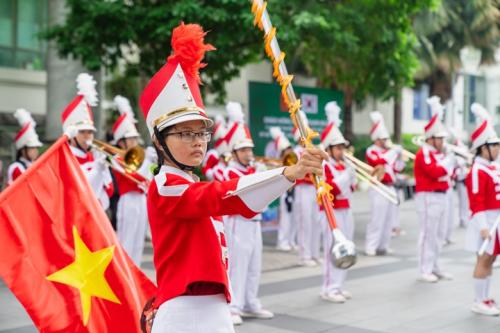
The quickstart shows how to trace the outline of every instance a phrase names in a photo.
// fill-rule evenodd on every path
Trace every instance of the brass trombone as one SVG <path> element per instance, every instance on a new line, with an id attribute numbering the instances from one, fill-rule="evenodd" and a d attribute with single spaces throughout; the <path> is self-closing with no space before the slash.
<path id="1" fill-rule="evenodd" d="M 402 147 L 402 156 L 407 160 L 415 160 L 415 154 Z M 387 144 L 388 148 L 392 148 L 394 145 L 392 141 L 388 141 Z"/>
<path id="2" fill-rule="evenodd" d="M 142 181 L 135 178 L 130 174 L 138 170 L 144 161 L 145 157 L 144 149 L 138 146 L 131 148 L 127 150 L 121 149 L 100 140 L 94 139 L 91 145 L 93 148 L 101 152 L 107 156 L 106 163 L 109 167 L 115 170 L 130 180 L 141 186 L 149 186 L 149 181 L 146 179 Z M 117 159 L 116 156 L 120 156 L 124 160 Z M 118 168 L 115 163 L 116 163 L 120 166 Z"/>
<path id="3" fill-rule="evenodd" d="M 277 158 L 273 158 L 262 156 L 256 156 L 254 157 L 254 161 L 262 163 L 266 165 L 267 166 L 276 168 L 279 167 L 286 166 L 290 166 L 296 164 L 298 161 L 298 157 L 296 153 L 292 152 L 287 154 L 281 159 Z"/>
<path id="4" fill-rule="evenodd" d="M 384 184 L 373 174 L 377 172 L 377 169 L 360 160 L 355 157 L 350 153 L 344 151 L 345 162 L 349 165 L 355 170 L 357 175 L 359 179 L 368 183 L 372 188 L 391 202 L 396 205 L 400 204 L 399 198 L 394 190 L 388 187 Z"/>
<path id="5" fill-rule="evenodd" d="M 107 155 L 109 157 L 113 158 L 117 155 L 122 157 L 124 161 L 116 161 L 128 172 L 134 172 L 138 170 L 144 161 L 145 157 L 144 149 L 138 146 L 131 148 L 127 150 L 121 149 L 100 140 L 94 139 L 92 146 L 96 149 Z"/>

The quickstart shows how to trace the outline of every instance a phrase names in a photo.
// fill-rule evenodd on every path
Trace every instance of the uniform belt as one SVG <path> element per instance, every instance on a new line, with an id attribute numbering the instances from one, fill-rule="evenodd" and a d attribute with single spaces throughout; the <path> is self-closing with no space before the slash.
<path id="1" fill-rule="evenodd" d="M 444 190 L 433 190 L 430 192 L 437 193 L 445 193 L 448 191 Z"/>

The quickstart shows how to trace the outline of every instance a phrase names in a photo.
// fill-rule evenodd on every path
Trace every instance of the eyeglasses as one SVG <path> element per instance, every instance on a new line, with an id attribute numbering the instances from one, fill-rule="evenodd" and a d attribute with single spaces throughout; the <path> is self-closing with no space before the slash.
<path id="1" fill-rule="evenodd" d="M 211 141 L 212 133 L 207 131 L 199 132 L 185 131 L 181 131 L 183 132 L 179 132 L 167 133 L 166 136 L 174 135 L 178 136 L 181 140 L 181 141 L 186 143 L 190 143 L 194 142 L 196 138 L 202 142 L 207 142 Z"/>

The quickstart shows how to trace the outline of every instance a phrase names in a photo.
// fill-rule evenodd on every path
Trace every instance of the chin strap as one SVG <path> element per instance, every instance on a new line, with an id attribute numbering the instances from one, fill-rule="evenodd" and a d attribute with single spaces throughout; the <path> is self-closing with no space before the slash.
<path id="1" fill-rule="evenodd" d="M 251 164 L 246 164 L 242 163 L 236 152 L 236 150 L 233 150 L 233 155 L 234 155 L 237 162 L 241 165 L 245 167 L 249 167 L 250 165 Z"/>
<path id="2" fill-rule="evenodd" d="M 160 143 L 161 146 L 163 150 L 170 160 L 182 170 L 185 171 L 194 171 L 195 167 L 193 166 L 189 166 L 181 163 L 176 160 L 165 143 L 164 137 L 158 129 L 157 126 L 154 126 L 154 133 Z"/>

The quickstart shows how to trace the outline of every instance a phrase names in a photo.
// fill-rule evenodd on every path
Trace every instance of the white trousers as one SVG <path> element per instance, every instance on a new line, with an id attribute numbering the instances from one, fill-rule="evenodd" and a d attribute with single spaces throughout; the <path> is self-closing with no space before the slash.
<path id="1" fill-rule="evenodd" d="M 401 228 L 400 219 L 400 207 L 397 205 L 392 205 L 393 209 L 392 218 L 392 224 L 391 229 L 397 228 Z M 400 201 L 401 199 L 402 201 L 402 190 L 399 190 L 395 189 L 395 192 Z"/>
<path id="2" fill-rule="evenodd" d="M 228 225 L 229 233 L 228 237 L 229 263 L 229 277 L 232 289 L 232 298 L 230 306 L 231 313 L 238 313 L 242 311 L 247 311 L 251 312 L 260 310 L 262 306 L 258 298 L 258 290 L 260 281 L 262 258 L 262 244 L 261 223 L 246 219 L 240 216 L 231 216 Z"/>
<path id="3" fill-rule="evenodd" d="M 389 247 L 391 236 L 391 229 L 394 224 L 395 210 L 397 207 L 392 203 L 376 191 L 371 189 L 369 194 L 371 199 L 371 218 L 367 226 L 366 234 L 365 251 L 370 252 L 380 250 L 387 250 Z M 394 189 L 392 186 L 388 188 Z"/>
<path id="4" fill-rule="evenodd" d="M 295 187 L 295 213 L 297 220 L 297 235 L 299 250 L 299 257 L 303 260 L 317 259 L 320 257 L 321 233 L 320 212 L 316 197 L 316 190 L 313 185 L 305 184 L 300 184 Z"/>
<path id="5" fill-rule="evenodd" d="M 445 220 L 446 222 L 444 238 L 443 243 L 449 240 L 451 240 L 455 222 L 454 196 L 454 192 L 453 187 L 451 187 L 447 190 L 446 195 L 446 207 Z"/>
<path id="6" fill-rule="evenodd" d="M 333 241 L 333 236 L 325 214 L 321 211 L 321 220 L 323 228 L 323 246 L 324 252 L 323 275 L 323 280 L 322 293 L 333 293 L 341 291 L 343 287 L 347 274 L 347 270 L 337 269 L 332 263 L 331 248 Z M 338 227 L 348 240 L 353 240 L 354 228 L 353 215 L 351 209 L 347 208 L 343 209 L 335 209 L 334 212 Z"/>
<path id="7" fill-rule="evenodd" d="M 154 320 L 152 329 L 152 333 L 234 333 L 234 329 L 231 318 L 230 312 L 224 296 L 224 295 L 195 296 L 180 296 L 172 299 L 162 304 L 159 308 Z"/>
<path id="8" fill-rule="evenodd" d="M 415 200 L 418 218 L 420 226 L 420 233 L 418 243 L 418 248 L 419 270 L 421 274 L 430 274 L 434 272 L 440 273 L 440 269 L 438 265 L 438 258 L 443 242 L 446 223 L 445 216 L 446 212 L 446 194 L 437 192 L 420 192 L 415 195 Z"/>
<path id="9" fill-rule="evenodd" d="M 138 267 L 140 265 L 144 247 L 144 243 L 147 225 L 148 224 L 147 211 L 146 195 L 138 192 L 129 192 L 120 196 L 117 206 L 117 235 L 120 242 L 124 249 Z"/>
<path id="10" fill-rule="evenodd" d="M 459 220 L 460 226 L 464 227 L 466 226 L 469 219 L 470 214 L 469 213 L 469 204 L 467 190 L 464 182 L 457 182 L 456 188 L 457 188 L 458 201 L 459 207 Z"/>
<path id="11" fill-rule="evenodd" d="M 295 210 L 294 209 L 295 201 L 291 204 L 292 208 L 289 212 L 286 201 L 287 192 L 280 197 L 279 212 L 279 218 L 278 241 L 278 246 L 289 247 L 296 246 L 296 237 L 297 231 L 296 224 L 296 220 L 294 217 Z"/>

